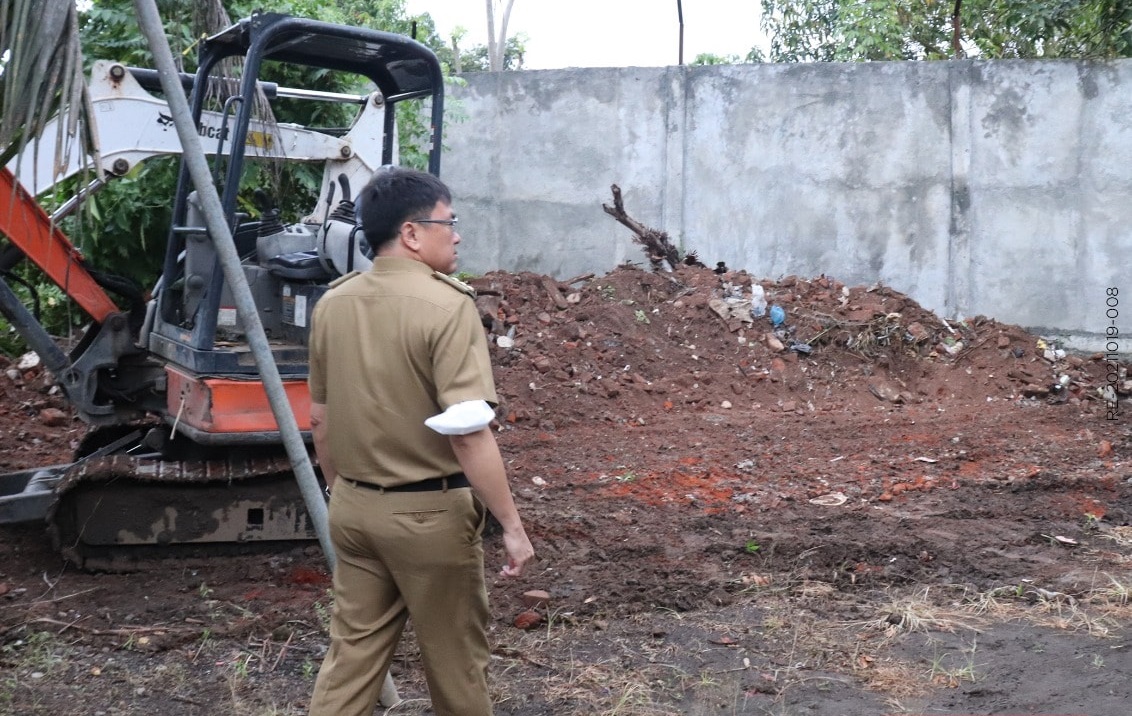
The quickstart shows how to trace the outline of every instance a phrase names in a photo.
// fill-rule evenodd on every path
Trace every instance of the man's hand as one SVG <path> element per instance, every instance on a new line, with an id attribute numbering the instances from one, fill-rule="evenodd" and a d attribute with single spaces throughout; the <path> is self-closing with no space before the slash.
<path id="1" fill-rule="evenodd" d="M 326 485 L 325 494 L 328 499 L 333 488 L 337 475 L 336 469 L 329 453 L 328 432 L 326 419 L 327 411 L 326 404 L 312 403 L 310 407 L 310 418 L 312 438 L 320 469 Z"/>
<path id="2" fill-rule="evenodd" d="M 510 532 L 505 531 L 503 536 L 505 549 L 508 556 L 508 562 L 500 572 L 500 576 L 506 578 L 513 578 L 521 576 L 524 566 L 534 557 L 534 550 L 524 530 L 520 528 L 518 531 Z"/>
<path id="3" fill-rule="evenodd" d="M 502 458 L 494 436 L 488 427 L 473 433 L 449 436 L 450 443 L 457 458 L 478 497 L 495 517 L 503 528 L 504 547 L 509 560 L 500 572 L 500 577 L 511 578 L 520 576 L 525 566 L 534 557 L 534 551 L 514 503 Z"/>

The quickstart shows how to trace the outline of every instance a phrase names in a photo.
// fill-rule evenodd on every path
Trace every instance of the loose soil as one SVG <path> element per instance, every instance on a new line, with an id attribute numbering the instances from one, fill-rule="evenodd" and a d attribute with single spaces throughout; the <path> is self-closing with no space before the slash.
<path id="1" fill-rule="evenodd" d="M 538 558 L 524 577 L 510 582 L 493 577 L 503 557 L 498 534 L 486 537 L 493 622 L 492 686 L 499 714 L 1076 714 L 1125 716 L 1132 700 L 1129 590 L 1132 586 L 1132 429 L 1127 418 L 1128 367 L 1097 356 L 1066 355 L 1037 336 L 986 317 L 948 323 L 887 286 L 845 287 L 831 277 L 761 280 L 769 302 L 785 310 L 782 326 L 750 314 L 751 275 L 692 267 L 657 273 L 626 265 L 604 276 L 557 281 L 539 275 L 494 273 L 474 280 L 492 348 L 500 397 L 498 436 Z M 318 547 L 204 560 L 163 559 L 133 574 L 89 574 L 62 563 L 38 524 L 0 529 L 0 714 L 303 714 L 326 640 L 330 581 Z M 41 371 L 11 367 L 0 378 L 1 472 L 66 461 L 84 432 Z M 417 647 L 410 632 L 397 655 L 392 675 L 405 702 L 389 714 L 430 713 Z M 545 590 L 550 602 L 530 610 L 521 599 L 528 590 Z"/>

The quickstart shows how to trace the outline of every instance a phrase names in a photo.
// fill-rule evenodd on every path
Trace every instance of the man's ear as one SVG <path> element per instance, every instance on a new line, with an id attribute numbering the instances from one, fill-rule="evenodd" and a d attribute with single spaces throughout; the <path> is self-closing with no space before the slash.
<path id="1" fill-rule="evenodd" d="M 420 240 L 416 232 L 416 225 L 412 222 L 407 221 L 402 223 L 398 239 L 401 244 L 412 251 L 417 251 L 420 247 Z"/>

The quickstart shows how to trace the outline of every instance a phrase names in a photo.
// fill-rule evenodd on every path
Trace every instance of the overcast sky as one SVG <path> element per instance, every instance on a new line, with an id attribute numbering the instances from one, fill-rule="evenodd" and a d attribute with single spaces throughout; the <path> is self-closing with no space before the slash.
<path id="1" fill-rule="evenodd" d="M 679 20 L 676 0 L 515 0 L 508 27 L 508 35 L 524 32 L 528 37 L 524 69 L 553 69 L 571 67 L 665 66 L 679 64 Z M 755 44 L 765 45 L 759 27 L 759 0 L 682 0 L 684 27 L 684 62 L 689 63 L 700 53 L 745 56 Z M 407 0 L 407 10 L 413 14 L 428 12 L 432 16 L 441 35 L 447 39 L 455 27 L 462 26 L 468 30 L 466 44 L 487 44 L 485 0 Z"/>

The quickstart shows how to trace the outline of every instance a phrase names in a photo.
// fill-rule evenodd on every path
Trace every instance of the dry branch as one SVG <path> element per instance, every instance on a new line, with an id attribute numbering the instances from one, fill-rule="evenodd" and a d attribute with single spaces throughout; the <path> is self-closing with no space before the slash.
<path id="1" fill-rule="evenodd" d="M 90 627 L 74 622 L 66 622 L 50 618 L 36 618 L 8 628 L 2 633 L 5 634 L 18 628 L 39 624 L 63 627 L 58 633 L 73 629 L 95 636 L 123 636 L 130 637 L 148 634 L 182 634 L 195 632 L 200 629 L 169 626 L 158 626 L 102 629 Z"/>
<path id="2" fill-rule="evenodd" d="M 665 232 L 649 228 L 641 224 L 627 215 L 624 208 L 621 191 L 618 185 L 614 184 L 610 187 L 613 195 L 613 207 L 603 203 L 603 210 L 634 233 L 634 240 L 644 248 L 647 257 L 655 271 L 662 270 L 664 261 L 668 263 L 670 269 L 675 268 L 679 262 L 678 250 L 671 243 Z"/>
<path id="3" fill-rule="evenodd" d="M 552 278 L 548 276 L 544 276 L 541 281 L 544 288 L 557 309 L 562 310 L 567 308 L 568 304 L 557 282 Z"/>
<path id="4" fill-rule="evenodd" d="M 571 286 L 576 283 L 588 281 L 594 278 L 595 274 L 590 272 L 575 277 L 562 282 L 561 283 L 567 286 Z"/>

